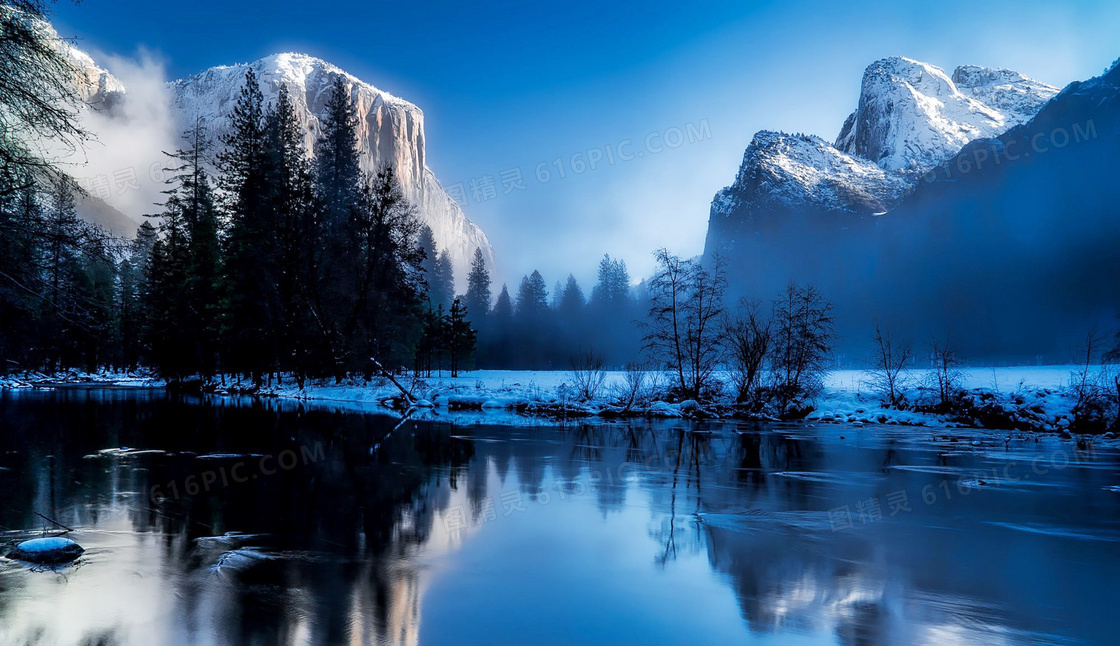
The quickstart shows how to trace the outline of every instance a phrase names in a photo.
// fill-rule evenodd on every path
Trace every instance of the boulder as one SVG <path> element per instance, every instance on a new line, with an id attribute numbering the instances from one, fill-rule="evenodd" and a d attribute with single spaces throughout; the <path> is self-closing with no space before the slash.
<path id="1" fill-rule="evenodd" d="M 86 551 L 80 545 L 72 540 L 62 537 L 53 537 L 28 540 L 18 544 L 8 555 L 9 558 L 40 564 L 53 564 L 68 563 L 80 557 Z"/>

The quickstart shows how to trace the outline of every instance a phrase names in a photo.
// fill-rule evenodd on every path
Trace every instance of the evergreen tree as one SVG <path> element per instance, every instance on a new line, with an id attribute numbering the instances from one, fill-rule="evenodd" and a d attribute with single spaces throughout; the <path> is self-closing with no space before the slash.
<path id="1" fill-rule="evenodd" d="M 386 167 L 363 183 L 350 227 L 352 252 L 346 257 L 346 271 L 337 303 L 344 308 L 345 317 L 337 320 L 345 354 L 344 368 L 352 370 L 360 366 L 371 376 L 370 358 L 376 358 L 385 365 L 404 365 L 411 355 L 422 324 L 423 271 L 421 265 L 423 256 L 416 241 L 421 227 L 414 208 L 404 196 L 392 167 Z"/>
<path id="2" fill-rule="evenodd" d="M 361 179 L 359 156 L 357 146 L 357 113 L 344 75 L 338 74 L 334 78 L 326 106 L 326 112 L 315 150 L 317 188 L 323 202 L 324 215 L 328 229 L 340 229 L 349 216 L 356 199 Z"/>
<path id="3" fill-rule="evenodd" d="M 43 210 L 40 198 L 33 185 L 20 174 L 7 169 L 0 169 L 0 363 L 0 375 L 12 369 L 27 369 L 37 360 L 35 349 L 38 330 L 37 320 L 42 290 L 36 270 L 42 247 Z"/>
<path id="4" fill-rule="evenodd" d="M 51 183 L 49 216 L 45 220 L 43 265 L 45 272 L 46 299 L 42 302 L 43 310 L 40 317 L 40 331 L 47 354 L 48 366 L 55 371 L 63 366 L 66 345 L 72 342 L 80 324 L 75 315 L 79 251 L 78 246 L 83 224 L 77 216 L 73 191 L 69 180 L 60 178 Z"/>
<path id="5" fill-rule="evenodd" d="M 366 218 L 358 212 L 364 182 L 361 177 L 356 131 L 357 121 L 356 109 L 344 77 L 338 74 L 333 81 L 315 153 L 315 192 L 317 197 L 319 213 L 316 259 L 314 263 L 315 285 L 308 287 L 310 316 L 319 331 L 322 351 L 329 357 L 330 370 L 339 379 L 347 371 L 355 341 L 347 332 L 356 328 L 361 319 L 358 312 L 368 301 L 368 293 L 363 293 L 366 269 L 372 267 L 361 239 L 368 230 L 364 225 Z"/>
<path id="6" fill-rule="evenodd" d="M 229 227 L 225 242 L 223 270 L 224 326 L 227 368 L 252 375 L 254 382 L 261 385 L 261 369 L 271 370 L 277 368 L 279 339 L 283 327 L 280 320 L 279 269 L 280 238 L 270 164 L 269 146 L 262 95 L 253 70 L 249 68 L 239 98 L 230 115 L 231 133 L 224 137 L 225 149 L 219 156 L 220 183 L 225 192 Z"/>
<path id="7" fill-rule="evenodd" d="M 563 318 L 573 322 L 580 314 L 585 304 L 583 292 L 574 276 L 569 274 L 567 281 L 560 296 L 558 309 Z"/>
<path id="8" fill-rule="evenodd" d="M 426 280 L 430 281 L 435 271 L 435 265 L 438 255 L 438 249 L 434 238 L 434 234 L 429 226 L 426 224 L 421 227 L 418 237 L 417 244 L 424 252 L 424 258 L 422 262 L 422 268 L 424 269 Z"/>
<path id="9" fill-rule="evenodd" d="M 629 301 L 630 277 L 624 261 L 620 260 L 612 260 L 609 255 L 605 254 L 599 265 L 598 274 L 598 281 L 592 293 L 592 300 L 595 304 L 616 310 Z"/>
<path id="10" fill-rule="evenodd" d="M 120 263 L 120 282 L 118 294 L 119 320 L 122 366 L 130 370 L 136 370 L 145 358 L 143 336 L 145 311 L 143 296 L 147 289 L 147 277 L 151 259 L 151 255 L 158 233 L 146 219 L 138 228 L 136 237 L 129 246 L 128 254 Z"/>
<path id="11" fill-rule="evenodd" d="M 519 357 L 526 367 L 541 368 L 547 367 L 548 359 L 549 341 L 555 337 L 551 334 L 548 301 L 548 291 L 544 280 L 539 271 L 534 270 L 530 275 L 523 278 L 518 291 L 514 328 L 512 339 L 514 346 L 519 349 Z"/>
<path id="12" fill-rule="evenodd" d="M 447 251 L 442 251 L 438 256 L 436 260 L 430 286 L 432 301 L 441 306 L 448 307 L 454 298 L 454 286 L 453 263 Z"/>
<path id="13" fill-rule="evenodd" d="M 423 225 L 420 230 L 418 244 L 424 251 L 424 258 L 421 264 L 424 271 L 427 288 L 428 299 L 432 308 L 441 307 L 448 308 L 454 296 L 454 283 L 452 263 L 450 257 L 446 252 L 439 253 L 432 229 L 427 225 Z"/>
<path id="14" fill-rule="evenodd" d="M 523 277 L 518 291 L 516 313 L 519 318 L 525 321 L 538 321 L 543 319 L 548 307 L 548 291 L 544 280 L 539 271 L 534 270 L 531 275 Z"/>
<path id="15" fill-rule="evenodd" d="M 477 334 L 467 319 L 467 311 L 460 298 L 455 298 L 445 323 L 445 335 L 449 358 L 451 377 L 458 377 L 460 370 L 472 368 Z"/>
<path id="16" fill-rule="evenodd" d="M 489 349 L 489 354 L 495 367 L 502 368 L 507 368 L 511 366 L 510 340 L 513 333 L 513 327 L 514 307 L 507 286 L 503 284 L 491 314 L 491 320 L 493 332 L 491 345 Z"/>
<path id="17" fill-rule="evenodd" d="M 476 322 L 483 320 L 490 311 L 491 303 L 491 278 L 481 249 L 477 247 L 472 260 L 471 268 L 467 278 L 468 288 L 464 300 L 464 305 L 469 311 L 473 312 Z"/>
<path id="18" fill-rule="evenodd" d="M 283 368 L 293 370 L 301 383 L 321 352 L 313 312 L 314 294 L 318 288 L 318 269 L 321 263 L 322 245 L 320 213 L 313 190 L 311 168 L 303 144 L 303 133 L 287 86 L 282 84 L 275 104 L 265 115 L 267 185 L 271 187 L 272 208 L 277 229 L 276 275 L 279 312 L 272 320 L 279 330 L 274 334 L 281 347 L 278 356 Z"/>
<path id="19" fill-rule="evenodd" d="M 638 307 L 630 294 L 630 277 L 624 261 L 611 259 L 609 255 L 605 255 L 599 263 L 597 283 L 592 292 L 588 310 L 588 318 L 594 321 L 590 329 L 594 329 L 598 338 L 597 349 L 603 352 L 604 360 L 615 365 L 621 365 L 632 360 L 639 352 L 638 338 L 634 333 L 633 321 L 639 317 Z"/>
<path id="20" fill-rule="evenodd" d="M 188 236 L 184 213 L 177 197 L 170 196 L 160 217 L 160 236 L 153 246 L 145 280 L 146 289 L 143 295 L 144 307 L 143 321 L 145 326 L 143 336 L 153 364 L 162 375 L 178 380 L 190 374 L 196 368 L 191 349 L 195 341 L 192 322 L 195 316 L 186 293 L 190 255 Z"/>
<path id="21" fill-rule="evenodd" d="M 208 150 L 200 119 L 183 135 L 187 146 L 167 155 L 174 165 L 168 169 L 168 196 L 161 218 L 161 239 L 153 248 L 149 277 L 148 336 L 156 363 L 162 373 L 178 378 L 197 372 L 205 378 L 214 375 L 219 366 L 220 256 L 218 233 L 218 215 L 205 166 Z"/>

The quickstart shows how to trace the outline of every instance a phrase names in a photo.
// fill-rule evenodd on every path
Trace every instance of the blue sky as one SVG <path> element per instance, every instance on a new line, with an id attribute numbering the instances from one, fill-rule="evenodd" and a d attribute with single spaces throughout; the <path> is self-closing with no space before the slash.
<path id="1" fill-rule="evenodd" d="M 857 101 L 862 69 L 878 58 L 901 54 L 951 70 L 961 63 L 1010 68 L 1057 86 L 1098 74 L 1120 55 L 1120 2 L 796 2 L 622 3 L 594 2 L 391 3 L 331 1 L 308 3 L 210 1 L 157 3 L 128 0 L 86 0 L 56 5 L 55 26 L 90 51 L 132 56 L 145 49 L 162 59 L 170 77 L 177 78 L 215 65 L 249 61 L 280 51 L 300 51 L 324 58 L 378 87 L 416 103 L 425 111 L 429 164 L 445 186 L 463 184 L 468 214 L 488 232 L 498 254 L 501 277 L 512 283 L 536 267 L 550 284 L 572 272 L 588 287 L 602 253 L 625 258 L 636 276 L 652 269 L 651 250 L 662 245 L 687 256 L 701 252 L 713 193 L 731 182 L 753 133 L 761 129 L 814 133 L 832 141 Z M 576 173 L 580 160 L 600 153 L 605 161 L 625 139 L 634 158 Z M 526 188 L 502 195 L 500 173 L 520 169 Z M 470 185 L 494 177 L 498 195 L 473 200 Z M 677 129 L 686 134 L 690 123 L 696 136 L 675 147 Z"/>

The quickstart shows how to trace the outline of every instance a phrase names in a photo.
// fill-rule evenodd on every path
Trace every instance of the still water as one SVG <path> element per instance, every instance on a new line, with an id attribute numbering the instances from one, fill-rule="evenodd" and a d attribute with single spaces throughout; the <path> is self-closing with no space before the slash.
<path id="1" fill-rule="evenodd" d="M 0 531 L 49 527 L 35 511 L 76 530 L 68 535 L 88 550 L 71 566 L 43 570 L 0 558 L 0 644 L 158 645 L 163 644 L 912 644 L 1116 643 L 1120 619 L 1120 455 L 1115 444 L 1080 448 L 1072 441 L 964 431 L 871 427 L 627 422 L 555 425 L 521 423 L 453 425 L 440 420 L 406 421 L 371 413 L 234 400 L 181 398 L 150 391 L 64 390 L 0 394 Z"/>

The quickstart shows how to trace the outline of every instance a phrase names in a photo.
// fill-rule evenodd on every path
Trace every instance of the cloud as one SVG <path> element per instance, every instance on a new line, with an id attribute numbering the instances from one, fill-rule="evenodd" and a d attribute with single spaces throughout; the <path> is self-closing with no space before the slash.
<path id="1" fill-rule="evenodd" d="M 179 144 L 179 127 L 174 114 L 164 66 L 158 56 L 146 50 L 140 50 L 134 58 L 102 54 L 94 57 L 98 64 L 106 68 L 126 89 L 123 94 L 98 109 L 83 109 L 81 124 L 96 137 L 70 160 L 69 172 L 92 194 L 103 199 L 117 209 L 138 222 L 158 210 L 157 204 L 162 201 L 162 168 L 167 164 L 164 152 L 174 150 Z"/>

